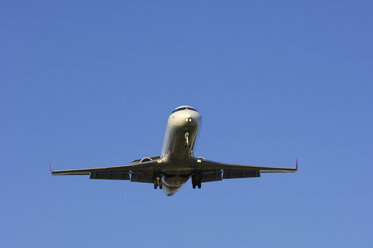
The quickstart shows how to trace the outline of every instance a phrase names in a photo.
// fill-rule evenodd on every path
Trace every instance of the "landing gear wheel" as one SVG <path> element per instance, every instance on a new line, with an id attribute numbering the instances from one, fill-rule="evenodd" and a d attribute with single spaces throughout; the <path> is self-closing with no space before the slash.
<path id="1" fill-rule="evenodd" d="M 189 141 L 189 131 L 186 131 L 185 134 L 185 139 L 186 145 L 188 148 L 190 144 Z"/>
<path id="2" fill-rule="evenodd" d="M 201 182 L 200 182 L 196 181 L 198 182 L 192 182 L 193 189 L 197 188 L 195 187 L 201 188 Z"/>
<path id="3" fill-rule="evenodd" d="M 196 172 L 194 172 L 191 177 L 192 181 L 192 185 L 194 190 L 196 187 L 201 188 L 202 179 L 202 175 L 200 173 Z"/>
<path id="4" fill-rule="evenodd" d="M 159 187 L 161 190 L 163 187 L 162 181 L 160 177 L 158 177 L 154 179 L 154 189 L 157 189 L 159 185 Z"/>

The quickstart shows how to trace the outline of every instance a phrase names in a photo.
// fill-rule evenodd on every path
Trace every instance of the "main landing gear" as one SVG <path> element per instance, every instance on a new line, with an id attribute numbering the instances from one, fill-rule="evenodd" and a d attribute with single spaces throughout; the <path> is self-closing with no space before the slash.
<path id="1" fill-rule="evenodd" d="M 195 183 L 193 181 L 192 185 L 194 190 L 196 187 L 197 186 L 200 190 L 201 186 L 201 182 Z"/>
<path id="2" fill-rule="evenodd" d="M 201 186 L 201 175 L 199 174 L 193 174 L 192 177 L 192 185 L 194 190 L 196 187 L 197 186 L 200 190 Z"/>
<path id="3" fill-rule="evenodd" d="M 162 181 L 160 177 L 156 177 L 154 180 L 154 189 L 157 189 L 158 185 L 160 190 L 161 188 L 162 190 L 163 186 Z"/>

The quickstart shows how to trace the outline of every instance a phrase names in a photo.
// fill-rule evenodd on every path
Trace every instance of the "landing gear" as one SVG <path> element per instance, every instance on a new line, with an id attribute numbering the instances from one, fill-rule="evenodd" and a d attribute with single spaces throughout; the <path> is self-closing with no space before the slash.
<path id="1" fill-rule="evenodd" d="M 196 174 L 192 175 L 192 184 L 194 190 L 197 186 L 200 190 L 201 186 L 201 175 L 199 174 Z"/>
<path id="2" fill-rule="evenodd" d="M 189 131 L 185 131 L 185 138 L 186 146 L 189 147 L 190 146 L 189 139 Z"/>
<path id="3" fill-rule="evenodd" d="M 154 189 L 157 189 L 158 185 L 161 190 L 163 188 L 163 184 L 161 179 L 162 178 L 158 177 L 154 179 Z"/>
<path id="4" fill-rule="evenodd" d="M 195 183 L 193 181 L 192 185 L 194 190 L 196 187 L 197 186 L 200 190 L 201 186 L 201 182 Z"/>

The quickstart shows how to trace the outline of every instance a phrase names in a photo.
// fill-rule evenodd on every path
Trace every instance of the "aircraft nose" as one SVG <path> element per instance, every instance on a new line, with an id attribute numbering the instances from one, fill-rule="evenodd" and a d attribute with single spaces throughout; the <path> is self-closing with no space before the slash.
<path id="1" fill-rule="evenodd" d="M 197 113 L 187 113 L 185 117 L 185 121 L 187 124 L 188 125 L 194 126 L 199 125 L 200 119 L 200 115 Z"/>
<path id="2" fill-rule="evenodd" d="M 192 127 L 199 126 L 201 117 L 199 113 L 194 111 L 189 111 L 187 110 L 185 111 L 177 113 L 173 118 L 175 126 L 185 127 L 187 126 Z"/>

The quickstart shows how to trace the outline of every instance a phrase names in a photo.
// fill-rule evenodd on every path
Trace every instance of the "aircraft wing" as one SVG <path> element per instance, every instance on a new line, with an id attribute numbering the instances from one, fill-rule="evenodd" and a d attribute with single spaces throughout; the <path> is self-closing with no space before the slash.
<path id="1" fill-rule="evenodd" d="M 281 173 L 296 172 L 298 169 L 298 160 L 296 160 L 296 168 L 290 168 L 268 167 L 255 166 L 247 165 L 237 165 L 221 163 L 207 160 L 202 160 L 198 163 L 201 165 L 200 168 L 203 171 L 213 170 L 232 171 L 258 171 L 262 173 Z"/>
<path id="2" fill-rule="evenodd" d="M 202 182 L 221 181 L 222 179 L 245 178 L 256 177 L 260 177 L 260 173 L 281 173 L 296 172 L 298 169 L 298 160 L 296 160 L 296 168 L 289 168 L 269 167 L 255 166 L 241 165 L 237 165 L 221 163 L 207 160 L 200 160 L 197 161 L 199 165 L 195 171 L 195 176 L 200 177 Z"/>
<path id="3" fill-rule="evenodd" d="M 51 171 L 51 175 L 90 175 L 90 179 L 103 179 L 126 180 L 130 180 L 129 173 L 132 173 L 131 181 L 152 183 L 153 181 L 152 174 L 153 176 L 153 170 L 156 170 L 159 165 L 158 160 L 152 160 L 152 161 L 130 165 L 124 165 L 107 167 L 91 168 L 81 169 L 65 170 L 61 170 Z"/>
<path id="4" fill-rule="evenodd" d="M 133 182 L 154 183 L 154 172 L 162 172 L 162 163 L 159 163 L 159 159 L 131 165 L 124 165 L 107 167 L 91 168 L 82 169 L 64 170 L 51 171 L 51 175 L 90 175 L 90 179 L 101 179 L 124 180 L 130 180 Z M 221 163 L 207 160 L 197 160 L 197 166 L 193 172 L 194 175 L 200 177 L 201 181 L 204 182 L 219 181 L 223 179 L 259 177 L 261 173 L 271 173 L 296 172 L 298 168 L 298 159 L 296 162 L 296 168 L 263 167 L 259 166 L 237 165 Z"/>

